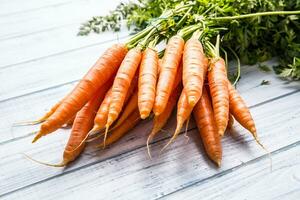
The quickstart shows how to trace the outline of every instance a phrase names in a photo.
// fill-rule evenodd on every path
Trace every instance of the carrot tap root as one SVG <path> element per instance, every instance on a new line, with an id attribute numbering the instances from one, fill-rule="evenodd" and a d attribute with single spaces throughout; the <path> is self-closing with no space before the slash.
<path id="1" fill-rule="evenodd" d="M 51 164 L 41 161 L 38 160 L 33 158 L 30 156 L 24 153 L 21 153 L 25 158 L 29 160 L 37 163 L 43 165 L 53 167 L 65 167 L 67 165 L 67 161 L 63 160 L 61 163 L 57 164 Z"/>
<path id="2" fill-rule="evenodd" d="M 146 144 L 147 148 L 147 152 L 150 159 L 152 159 L 150 147 L 150 142 L 153 140 L 154 134 L 150 133 L 150 134 L 147 139 Z"/>

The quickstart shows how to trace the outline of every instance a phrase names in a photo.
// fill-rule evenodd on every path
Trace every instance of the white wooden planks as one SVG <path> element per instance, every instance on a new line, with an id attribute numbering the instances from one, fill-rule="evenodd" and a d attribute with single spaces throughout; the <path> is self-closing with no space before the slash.
<path id="1" fill-rule="evenodd" d="M 26 36 L 22 37 L 11 37 L 10 34 L 5 36 L 9 38 L 0 41 L 0 47 L 1 57 L 6 59 L 0 59 L 0 68 L 12 66 L 16 64 L 20 65 L 25 62 L 35 61 L 35 60 L 40 59 L 87 46 L 103 42 L 107 40 L 116 39 L 128 34 L 126 31 L 119 33 L 111 34 L 113 33 L 105 33 L 100 36 L 95 34 L 88 37 L 78 37 L 77 35 L 80 23 L 79 20 L 84 22 L 96 13 L 98 8 L 98 14 L 106 14 L 109 10 L 114 8 L 118 3 L 120 1 L 114 0 L 107 4 L 103 5 L 102 1 L 92 0 L 94 1 L 80 0 L 76 0 L 65 5 L 63 4 L 59 6 L 47 7 L 47 9 L 51 9 L 51 11 L 45 12 L 38 10 L 41 13 L 32 14 L 32 19 L 39 19 L 33 21 L 29 20 L 28 25 L 29 27 L 24 30 L 19 25 L 27 26 L 27 20 L 20 16 L 21 22 L 16 26 L 21 28 L 17 29 L 4 19 L 2 26 L 0 20 L 1 29 L 5 30 L 6 25 L 9 30 L 19 30 Z M 29 34 L 31 26 L 34 29 L 41 27 L 44 27 L 48 31 L 41 31 L 34 34 Z M 65 18 L 60 23 L 56 22 L 61 18 Z M 92 6 L 95 11 L 89 11 Z M 54 24 L 54 28 L 50 28 L 52 23 Z M 74 18 L 78 20 L 74 24 Z M 49 12 L 51 12 L 53 16 L 49 15 Z M 49 20 L 43 20 L 43 18 L 47 18 Z M 4 31 L 0 31 L 2 32 L 7 33 Z"/>
<path id="2" fill-rule="evenodd" d="M 93 16 L 104 15 L 115 8 L 120 1 L 118 0 L 113 0 L 103 6 L 103 1 L 95 0 L 79 0 L 67 1 L 62 0 L 58 1 L 38 1 L 33 3 L 26 1 L 26 5 L 34 7 L 30 9 L 12 14 L 2 16 L 0 15 L 0 27 L 4 28 L 0 33 L 0 40 L 4 40 L 21 37 L 25 37 L 29 35 L 36 34 L 43 32 L 48 32 L 53 29 L 64 28 L 76 27 L 78 29 L 80 24 L 91 18 Z M 15 6 L 25 1 L 17 2 L 13 0 L 5 3 L 4 2 L 4 6 L 12 2 L 15 4 L 14 8 L 19 8 L 24 9 L 24 6 Z M 3 12 L 3 2 L 1 1 L 0 13 Z M 37 6 L 41 6 L 39 9 L 33 8 Z M 55 5 L 47 5 L 47 3 L 51 3 Z M 77 34 L 76 30 L 72 35 Z M 10 7 L 9 12 L 13 11 Z M 37 5 L 42 3 L 43 5 Z"/>
<path id="3" fill-rule="evenodd" d="M 0 66 L 0 178 L 0 195 L 5 194 L 2 199 L 52 199 L 56 198 L 77 199 L 89 197 L 93 199 L 121 199 L 186 198 L 197 199 L 201 198 L 222 199 L 226 197 L 233 199 L 260 199 L 262 194 L 268 199 L 299 199 L 299 194 L 299 131 L 299 83 L 282 81 L 271 73 L 258 72 L 255 66 L 242 68 L 243 73 L 238 88 L 251 109 L 258 126 L 260 138 L 270 151 L 275 151 L 273 162 L 274 173 L 268 173 L 268 160 L 259 158 L 265 153 L 254 142 L 252 138 L 247 132 L 236 125 L 233 137 L 226 136 L 223 143 L 224 151 L 223 168 L 217 169 L 205 156 L 193 122 L 191 125 L 190 138 L 188 145 L 183 135 L 179 137 L 175 144 L 160 157 L 158 155 L 174 127 L 175 121 L 174 116 L 166 128 L 169 133 L 161 133 L 154 142 L 153 148 L 154 160 L 149 160 L 146 153 L 145 144 L 146 137 L 151 128 L 151 122 L 143 122 L 128 135 L 110 149 L 96 152 L 92 144 L 76 162 L 65 169 L 50 168 L 33 163 L 25 159 L 20 153 L 25 152 L 37 158 L 51 162 L 58 162 L 67 139 L 69 130 L 61 130 L 33 145 L 30 144 L 32 137 L 29 133 L 38 127 L 25 127 L 11 128 L 11 123 L 25 120 L 36 119 L 69 91 L 79 79 L 96 60 L 106 47 L 120 38 L 126 37 L 128 33 L 95 35 L 84 38 L 75 36 L 78 30 L 79 23 L 93 15 L 106 12 L 117 4 L 117 0 L 109 1 L 109 4 L 98 0 L 53 0 L 38 1 L 2 0 L 0 8 L 0 27 L 5 28 L 0 34 L 0 49 L 1 53 Z M 259 86 L 262 80 L 272 81 L 270 86 Z M 266 190 L 266 186 L 274 179 L 275 185 Z"/>
<path id="4" fill-rule="evenodd" d="M 90 55 L 94 55 L 94 57 L 85 59 L 85 56 L 77 62 L 77 58 L 80 56 L 81 52 L 76 55 L 72 54 L 68 56 L 64 56 L 61 60 L 65 59 L 64 62 L 70 65 L 61 65 L 53 60 L 52 59 L 42 62 L 38 65 L 19 69 L 16 73 L 19 78 L 23 78 L 23 84 L 19 81 L 12 81 L 14 80 L 8 71 L 5 76 L 0 74 L 0 77 L 5 80 L 1 86 L 0 84 L 0 96 L 3 99 L 12 98 L 7 100 L 0 102 L 0 110 L 6 115 L 0 115 L 0 143 L 11 139 L 21 137 L 37 129 L 37 127 L 25 127 L 11 128 L 11 125 L 16 122 L 35 119 L 39 117 L 57 101 L 74 87 L 64 83 L 72 82 L 75 78 L 79 79 L 88 69 L 89 65 L 83 65 L 89 61 L 90 66 L 98 56 L 97 48 L 90 48 Z M 300 85 L 295 82 L 288 83 L 279 79 L 271 73 L 266 73 L 258 71 L 256 66 L 245 66 L 242 70 L 242 76 L 247 78 L 242 78 L 238 85 L 238 89 L 242 94 L 246 102 L 250 106 L 264 102 L 298 90 Z M 261 86 L 258 84 L 264 79 L 271 80 L 271 85 Z M 36 70 L 43 68 L 44 64 L 49 70 L 41 71 L 39 76 L 33 73 Z M 60 86 L 56 87 L 57 84 L 63 84 Z M 44 90 L 51 87 L 53 88 L 49 90 Z M 7 86 L 11 90 L 6 90 Z M 35 92 L 40 89 L 42 91 Z M 6 77 L 11 77 L 11 80 Z M 82 64 L 80 60 L 84 61 Z M 60 66 L 59 69 L 55 67 Z M 25 94 L 33 93 L 29 95 Z M 19 98 L 14 97 L 19 96 Z"/>
<path id="5" fill-rule="evenodd" d="M 10 178 L 4 178 L 13 182 L 6 181 L 0 188 L 7 192 L 14 188 L 18 190 L 10 195 L 6 195 L 7 199 L 14 199 L 21 195 L 25 199 L 38 199 L 43 198 L 47 199 L 56 198 L 77 198 L 76 193 L 70 193 L 70 191 L 80 191 L 80 195 L 84 196 L 90 194 L 100 194 L 89 197 L 93 199 L 104 199 L 108 194 L 110 198 L 119 199 L 132 199 L 134 198 L 145 199 L 157 198 L 187 187 L 202 180 L 204 180 L 237 166 L 242 165 L 266 153 L 258 147 L 249 134 L 238 126 L 234 126 L 238 133 L 234 137 L 226 136 L 223 141 L 224 156 L 222 168 L 218 169 L 207 159 L 203 152 L 196 130 L 189 133 L 190 139 L 188 145 L 182 136 L 161 156 L 151 160 L 147 156 L 145 148 L 137 146 L 131 151 L 101 162 L 93 161 L 95 162 L 79 169 L 59 175 L 63 171 L 40 166 L 25 160 L 20 155 L 15 159 L 9 156 L 1 159 L 1 176 L 16 174 Z M 299 141 L 300 135 L 298 134 L 300 113 L 300 102 L 296 100 L 300 98 L 300 92 L 296 93 L 260 106 L 255 107 L 251 110 L 255 117 L 261 138 L 264 143 L 270 151 L 275 151 L 286 146 Z M 33 149 L 28 152 L 36 157 L 45 158 L 53 158 L 53 147 L 51 143 L 48 149 L 41 152 L 40 145 L 37 149 Z M 166 141 L 164 140 L 155 144 L 153 148 L 154 154 L 157 154 Z M 144 127 L 139 126 L 136 130 L 135 135 L 141 134 Z M 111 152 L 122 146 L 123 141 L 111 148 Z M 5 149 L 10 152 L 14 148 L 9 145 L 5 145 Z M 22 165 L 22 169 L 14 169 L 10 165 Z M 46 175 L 39 184 L 35 184 L 36 180 Z M 31 181 L 33 182 L 26 187 L 20 190 L 20 184 L 25 186 Z M 57 174 L 54 178 L 47 177 L 51 173 Z M 8 160 L 14 160 L 14 163 L 9 163 Z M 138 145 L 133 140 L 132 145 Z"/>
<path id="6" fill-rule="evenodd" d="M 298 199 L 300 195 L 300 141 L 282 148 L 276 151 L 272 154 L 273 168 L 270 172 L 269 160 L 266 156 L 262 159 L 258 159 L 248 163 L 246 163 L 232 170 L 225 171 L 221 174 L 205 181 L 201 181 L 183 190 L 177 191 L 164 199 L 200 199 L 204 197 L 207 199 L 229 199 L 233 200 L 248 199 L 279 199 L 290 199 L 288 200 Z"/>

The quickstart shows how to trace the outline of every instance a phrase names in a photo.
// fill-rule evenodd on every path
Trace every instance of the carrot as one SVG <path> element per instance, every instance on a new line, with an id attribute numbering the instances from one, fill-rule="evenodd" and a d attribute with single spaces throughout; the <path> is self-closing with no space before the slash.
<path id="1" fill-rule="evenodd" d="M 138 108 L 138 91 L 135 91 L 129 100 L 126 106 L 121 114 L 121 115 L 117 121 L 113 126 L 111 130 L 112 130 L 120 126 L 128 117 L 133 111 Z"/>
<path id="2" fill-rule="evenodd" d="M 121 44 L 116 44 L 111 47 L 107 49 L 94 65 L 66 98 L 59 106 L 56 110 L 41 126 L 39 131 L 35 137 L 32 142 L 36 141 L 41 137 L 50 133 L 56 130 L 66 123 L 69 119 L 73 116 L 88 102 L 98 89 L 110 79 L 117 70 L 124 57 L 127 52 L 126 46 Z"/>
<path id="3" fill-rule="evenodd" d="M 106 94 L 104 99 L 99 108 L 95 118 L 94 121 L 94 126 L 92 131 L 97 131 L 102 129 L 106 127 L 105 126 L 107 119 L 108 110 L 110 101 L 111 101 L 111 87 L 110 89 Z"/>
<path id="4" fill-rule="evenodd" d="M 152 110 L 155 98 L 156 85 L 158 70 L 157 71 L 158 65 L 158 56 L 156 51 L 150 48 L 147 48 L 144 52 L 140 67 L 139 77 L 138 90 L 138 105 L 141 117 L 143 119 L 147 118 Z"/>
<path id="5" fill-rule="evenodd" d="M 245 128 L 250 131 L 257 143 L 264 148 L 259 141 L 257 136 L 257 132 L 254 121 L 249 110 L 244 101 L 237 91 L 234 88 L 228 80 L 229 98 L 229 104 L 230 102 L 229 109 L 230 107 L 230 112 L 235 119 Z"/>
<path id="6" fill-rule="evenodd" d="M 147 139 L 147 148 L 149 157 L 151 158 L 151 155 L 149 143 L 152 141 L 155 136 L 163 127 L 167 122 L 174 108 L 182 90 L 182 85 L 180 84 L 173 90 L 169 100 L 167 103 L 165 110 L 159 115 L 154 117 L 152 130 Z"/>
<path id="7" fill-rule="evenodd" d="M 90 101 L 78 112 L 76 116 L 72 127 L 72 131 L 64 152 L 63 159 L 64 157 L 63 163 L 66 164 L 69 162 L 73 161 L 82 151 L 84 149 L 85 143 L 81 143 L 86 137 L 88 133 L 91 129 L 93 126 L 93 120 L 100 105 L 104 98 L 105 94 L 110 87 L 111 83 L 112 85 L 112 80 L 105 84 L 101 87 Z"/>
<path id="8" fill-rule="evenodd" d="M 73 116 L 66 124 L 68 126 L 72 126 L 75 120 L 75 117 L 77 116 Z"/>
<path id="9" fill-rule="evenodd" d="M 201 97 L 199 101 L 194 108 L 193 113 L 199 132 L 206 151 L 209 157 L 219 166 L 220 166 L 222 157 L 222 150 L 220 138 L 215 125 L 215 121 L 213 111 L 209 97 L 205 87 L 203 87 L 202 97 Z"/>
<path id="10" fill-rule="evenodd" d="M 203 52 L 203 48 L 202 45 L 198 39 L 194 34 L 185 44 L 183 56 L 183 78 L 182 76 L 183 81 L 184 89 L 187 94 L 188 102 L 192 107 L 194 107 L 196 103 L 197 103 L 201 96 L 203 84 L 205 79 L 208 65 L 208 60 Z"/>
<path id="11" fill-rule="evenodd" d="M 162 58 L 158 60 L 157 73 L 158 74 L 160 74 L 160 70 L 162 65 L 163 58 Z"/>
<path id="12" fill-rule="evenodd" d="M 94 126 L 90 133 L 88 134 L 92 135 L 99 132 L 100 131 L 105 128 L 105 127 L 107 120 L 108 114 L 109 104 L 111 100 L 111 88 L 107 93 L 98 111 L 94 121 Z M 135 76 L 129 88 L 128 93 L 126 96 L 125 101 L 124 103 L 126 104 L 130 97 L 136 87 L 138 79 L 138 76 Z"/>
<path id="13" fill-rule="evenodd" d="M 155 115 L 160 115 L 164 110 L 166 106 L 173 88 L 174 83 L 176 74 L 177 74 L 177 70 L 180 64 L 184 45 L 184 41 L 181 36 L 176 35 L 176 36 L 171 37 L 167 45 L 163 59 L 163 61 L 161 67 L 158 81 L 156 90 L 156 94 L 154 108 L 153 110 Z"/>
<path id="14" fill-rule="evenodd" d="M 134 110 L 138 108 L 138 94 L 137 90 L 136 90 L 133 95 L 132 95 L 120 117 L 117 121 L 117 122 L 110 131 L 111 131 L 116 128 L 120 126 L 128 117 Z M 104 137 L 103 143 L 105 148 L 107 133 L 108 132 L 105 132 Z"/>
<path id="15" fill-rule="evenodd" d="M 135 109 L 131 114 L 120 126 L 113 130 L 106 140 L 105 144 L 104 145 L 104 141 L 97 147 L 104 148 L 105 146 L 106 145 L 110 145 L 118 140 L 126 134 L 130 130 L 135 127 L 140 120 L 140 116 L 139 111 L 138 109 Z"/>
<path id="16" fill-rule="evenodd" d="M 138 47 L 130 50 L 125 57 L 116 75 L 112 88 L 111 101 L 109 107 L 107 120 L 106 125 L 106 132 L 107 132 L 112 123 L 117 119 L 119 115 L 122 110 L 128 90 L 130 86 L 141 60 L 142 55 L 141 51 Z"/>
<path id="17" fill-rule="evenodd" d="M 161 151 L 162 151 L 174 141 L 180 132 L 185 121 L 188 120 L 192 111 L 194 106 L 191 106 L 188 101 L 188 98 L 187 93 L 184 88 L 181 93 L 180 97 L 178 101 L 177 108 L 177 122 L 176 129 L 172 137 L 169 141 L 163 148 Z"/>
<path id="18" fill-rule="evenodd" d="M 221 58 L 217 58 L 219 59 L 214 59 L 211 63 L 211 67 L 209 71 L 208 72 L 208 80 L 212 102 L 214 112 L 215 120 L 219 135 L 223 136 L 227 126 L 229 114 L 229 102 L 228 83 L 227 85 L 228 80 L 227 75 L 225 63 L 223 59 Z"/>
<path id="19" fill-rule="evenodd" d="M 87 104 L 77 113 L 72 127 L 72 131 L 64 151 L 63 156 L 63 161 L 59 164 L 50 164 L 35 160 L 29 157 L 30 159 L 42 164 L 49 166 L 57 167 L 61 167 L 65 166 L 77 158 L 83 150 L 85 146 L 85 142 L 84 141 L 89 131 L 93 126 L 93 120 L 96 114 L 97 110 L 104 98 L 106 92 L 109 88 L 112 83 L 112 79 L 111 79 L 101 87 Z"/>

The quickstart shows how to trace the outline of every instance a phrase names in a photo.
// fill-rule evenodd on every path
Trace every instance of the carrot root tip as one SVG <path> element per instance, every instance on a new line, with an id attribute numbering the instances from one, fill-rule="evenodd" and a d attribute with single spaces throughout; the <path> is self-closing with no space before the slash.
<path id="1" fill-rule="evenodd" d="M 61 163 L 57 164 L 51 164 L 37 160 L 28 155 L 24 153 L 21 153 L 25 158 L 37 163 L 40 164 L 47 166 L 54 167 L 63 167 L 67 165 L 68 163 L 68 161 L 67 160 L 63 160 Z"/>
<path id="2" fill-rule="evenodd" d="M 39 131 L 32 141 L 32 143 L 34 143 L 43 136 L 42 135 Z"/>
<path id="3" fill-rule="evenodd" d="M 188 97 L 188 102 L 191 107 L 194 107 L 196 105 L 197 101 L 195 98 L 191 97 L 189 99 Z"/>
<path id="4" fill-rule="evenodd" d="M 152 142 L 153 136 L 150 134 L 147 139 L 146 146 L 147 144 L 147 152 L 150 159 L 152 159 L 150 148 L 149 142 L 150 144 L 151 140 Z"/>

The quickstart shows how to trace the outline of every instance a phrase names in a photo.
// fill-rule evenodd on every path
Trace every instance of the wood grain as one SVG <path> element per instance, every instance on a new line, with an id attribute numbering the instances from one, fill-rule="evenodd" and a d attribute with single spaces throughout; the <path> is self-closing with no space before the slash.
<path id="1" fill-rule="evenodd" d="M 270 167 L 270 161 L 267 156 L 261 157 L 253 161 L 241 165 L 231 170 L 224 171 L 221 175 L 216 176 L 212 178 L 198 183 L 165 197 L 165 199 L 186 199 L 190 200 L 205 197 L 205 199 L 212 199 L 216 200 L 227 199 L 237 200 L 242 199 L 298 199 L 300 194 L 300 141 L 277 150 L 272 155 L 273 167 L 271 172 Z"/>
<path id="2" fill-rule="evenodd" d="M 42 139 L 36 144 L 31 144 L 32 132 L 37 130 L 38 126 L 12 127 L 13 122 L 36 119 L 67 93 L 96 60 L 106 47 L 115 42 L 124 40 L 128 35 L 126 31 L 116 34 L 108 33 L 86 37 L 76 37 L 79 23 L 96 14 L 105 14 L 120 1 L 114 0 L 107 3 L 97 0 L 1 0 L 0 13 L 0 25 L 4 31 L 0 31 L 0 49 L 1 53 L 0 66 L 0 195 L 0 199 L 81 199 L 85 197 L 92 199 L 155 199 L 159 198 L 174 199 L 299 199 L 299 171 L 300 87 L 299 82 L 290 82 L 281 80 L 272 73 L 259 72 L 256 66 L 242 66 L 242 78 L 238 85 L 238 89 L 249 105 L 258 127 L 260 139 L 273 154 L 273 172 L 269 173 L 269 162 L 264 153 L 253 140 L 249 133 L 236 124 L 223 140 L 224 157 L 222 167 L 218 169 L 207 159 L 193 121 L 191 122 L 188 134 L 189 141 L 182 134 L 163 154 L 159 155 L 160 150 L 170 137 L 176 122 L 174 116 L 152 144 L 153 161 L 148 158 L 145 146 L 145 140 L 151 128 L 151 122 L 145 120 L 120 141 L 106 150 L 95 150 L 96 143 L 90 144 L 79 159 L 66 168 L 50 168 L 32 162 L 24 158 L 22 153 L 29 154 L 35 158 L 53 163 L 59 162 L 70 131 L 62 129 Z M 260 86 L 264 79 L 270 81 L 270 85 Z M 266 63 L 273 66 L 274 60 Z"/>
<path id="3" fill-rule="evenodd" d="M 111 0 L 110 3 L 103 7 L 103 2 L 98 0 L 52 0 L 48 2 L 46 1 L 39 1 L 32 3 L 30 1 L 26 1 L 26 6 L 32 6 L 27 8 L 23 5 L 23 1 L 18 2 L 14 0 L 10 0 L 10 1 L 3 4 L 3 0 L 2 0 L 0 10 L 0 26 L 6 29 L 0 32 L 0 40 L 4 40 L 29 36 L 29 35 L 38 34 L 41 32 L 48 32 L 55 29 L 60 29 L 65 28 L 69 29 L 73 27 L 78 29 L 81 23 L 82 23 L 94 16 L 101 14 L 105 15 L 111 10 L 115 8 L 119 2 L 119 0 Z M 14 13 L 3 15 L 1 13 L 5 12 L 4 7 L 8 7 L 8 2 L 14 2 L 14 6 L 8 9 L 9 11 Z M 22 11 L 13 12 L 12 8 L 27 9 Z M 72 35 L 76 35 L 75 31 Z M 21 6 L 15 6 L 19 4 Z M 69 14 L 71 10 L 72 14 Z"/>
<path id="4" fill-rule="evenodd" d="M 80 190 L 82 195 L 101 193 L 101 197 L 95 195 L 95 199 L 104 198 L 108 195 L 114 199 L 131 199 L 135 198 L 148 199 L 157 198 L 187 187 L 202 180 L 221 175 L 223 171 L 229 170 L 266 154 L 253 140 L 250 134 L 236 125 L 235 127 L 236 133 L 232 132 L 233 136 L 228 136 L 223 139 L 224 158 L 222 167 L 218 169 L 208 160 L 204 153 L 196 129 L 189 133 L 190 139 L 188 144 L 183 136 L 179 137 L 171 148 L 158 157 L 157 155 L 165 143 L 165 139 L 156 142 L 152 149 L 156 157 L 153 161 L 148 158 L 144 145 L 128 136 L 109 150 L 113 153 L 125 144 L 132 143 L 131 150 L 121 153 L 108 159 L 102 157 L 105 152 L 100 151 L 89 159 L 90 163 L 80 166 L 80 162 L 86 162 L 88 156 L 84 156 L 73 166 L 67 170 L 48 168 L 23 159 L 21 155 L 15 154 L 15 146 L 23 146 L 21 140 L 16 143 L 11 143 L 1 146 L 13 155 L 2 158 L 0 163 L 2 179 L 12 181 L 1 181 L 1 193 L 17 190 L 6 197 L 12 200 L 22 194 L 23 198 L 35 198 L 31 196 L 33 191 L 36 199 L 41 198 L 75 198 L 76 194 L 69 193 L 68 188 L 73 191 Z M 296 100 L 300 98 L 299 92 L 260 106 L 254 107 L 252 112 L 256 120 L 261 140 L 271 152 L 299 141 L 300 137 L 298 133 L 300 113 L 300 102 Z M 59 144 L 59 139 L 56 143 L 49 137 L 50 144 L 33 147 L 25 152 L 41 160 L 46 158 L 53 161 L 54 156 L 58 154 L 55 150 Z M 141 136 L 146 128 L 144 123 L 135 129 L 132 133 L 145 142 L 145 138 Z M 17 169 L 12 166 L 23 166 Z"/>

